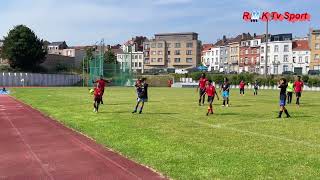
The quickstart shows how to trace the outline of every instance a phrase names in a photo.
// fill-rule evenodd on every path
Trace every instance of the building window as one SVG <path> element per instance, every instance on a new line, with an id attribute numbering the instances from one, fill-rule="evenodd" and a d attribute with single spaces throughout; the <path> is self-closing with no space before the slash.
<path id="1" fill-rule="evenodd" d="M 319 43 L 315 43 L 315 49 L 318 50 L 320 49 L 320 44 Z"/>
<path id="2" fill-rule="evenodd" d="M 212 56 L 214 56 L 214 51 L 211 51 Z"/>
<path id="3" fill-rule="evenodd" d="M 168 51 L 167 54 L 170 55 L 171 53 L 171 51 Z"/>
<path id="4" fill-rule="evenodd" d="M 145 63 L 147 64 L 151 63 L 150 62 L 149 58 L 145 58 Z"/>
<path id="5" fill-rule="evenodd" d="M 186 55 L 192 55 L 192 50 L 187 50 L 186 53 Z"/>
<path id="6" fill-rule="evenodd" d="M 274 55 L 274 61 L 277 62 L 278 62 L 278 55 Z"/>
<path id="7" fill-rule="evenodd" d="M 175 55 L 180 55 L 180 50 L 175 50 Z"/>
<path id="8" fill-rule="evenodd" d="M 279 52 L 279 47 L 280 46 L 276 45 L 274 47 L 274 52 Z"/>
<path id="9" fill-rule="evenodd" d="M 288 55 L 284 55 L 283 60 L 284 62 L 288 62 L 289 60 Z"/>
<path id="10" fill-rule="evenodd" d="M 191 42 L 189 43 L 187 43 L 186 46 L 188 48 L 192 48 L 193 47 L 193 43 Z"/>
<path id="11" fill-rule="evenodd" d="M 180 63 L 180 58 L 174 58 L 174 62 L 176 63 Z"/>
<path id="12" fill-rule="evenodd" d="M 163 43 L 158 43 L 158 48 L 162 48 L 163 47 Z"/>
<path id="13" fill-rule="evenodd" d="M 149 47 L 150 49 L 149 44 L 145 44 L 144 47 L 144 49 L 149 49 Z"/>
<path id="14" fill-rule="evenodd" d="M 139 67 L 142 67 L 142 63 L 140 61 L 139 63 Z"/>
<path id="15" fill-rule="evenodd" d="M 245 50 L 245 54 L 248 54 L 248 50 Z"/>
<path id="16" fill-rule="evenodd" d="M 156 51 L 152 51 L 151 53 L 152 55 L 156 55 Z"/>
<path id="17" fill-rule="evenodd" d="M 264 56 L 261 56 L 261 63 L 265 62 L 264 61 Z"/>
<path id="18" fill-rule="evenodd" d="M 217 56 L 219 51 L 217 50 L 216 50 L 216 54 Z"/>
<path id="19" fill-rule="evenodd" d="M 274 66 L 274 74 L 278 74 L 278 66 Z"/>
<path id="20" fill-rule="evenodd" d="M 293 63 L 297 62 L 296 61 L 296 57 L 293 57 Z"/>
<path id="21" fill-rule="evenodd" d="M 138 63 L 136 61 L 134 64 L 134 67 L 137 67 L 138 65 Z"/>
<path id="22" fill-rule="evenodd" d="M 163 58 L 158 58 L 158 62 L 162 62 L 163 60 Z"/>
<path id="23" fill-rule="evenodd" d="M 284 52 L 289 52 L 289 45 L 284 45 Z"/>
<path id="24" fill-rule="evenodd" d="M 171 43 L 167 43 L 166 46 L 168 48 L 172 47 L 171 46 Z"/>
<path id="25" fill-rule="evenodd" d="M 145 50 L 144 55 L 148 57 L 149 55 L 149 51 L 146 51 Z"/>
<path id="26" fill-rule="evenodd" d="M 315 55 L 314 59 L 317 60 L 319 60 L 320 59 L 320 55 L 319 54 L 315 54 Z"/>
<path id="27" fill-rule="evenodd" d="M 279 36 L 275 36 L 274 39 L 274 41 L 279 41 Z"/>
<path id="28" fill-rule="evenodd" d="M 299 63 L 302 63 L 302 56 L 299 56 Z"/>
<path id="29" fill-rule="evenodd" d="M 162 51 L 158 51 L 158 55 L 162 55 L 164 53 Z"/>
<path id="30" fill-rule="evenodd" d="M 261 47 L 261 53 L 264 53 L 264 47 Z"/>
<path id="31" fill-rule="evenodd" d="M 320 39 L 320 34 L 316 34 L 315 37 L 315 39 Z"/>
<path id="32" fill-rule="evenodd" d="M 152 48 L 156 48 L 156 43 L 152 43 L 151 46 Z"/>
<path id="33" fill-rule="evenodd" d="M 284 72 L 289 70 L 288 67 L 288 65 L 283 65 L 283 70 Z"/>
<path id="34" fill-rule="evenodd" d="M 175 48 L 181 48 L 181 43 L 175 43 Z"/>
<path id="35" fill-rule="evenodd" d="M 138 55 L 134 55 L 134 59 L 138 59 Z"/>
<path id="36" fill-rule="evenodd" d="M 255 47 L 256 46 L 258 45 L 258 41 L 255 40 L 254 43 Z"/>
<path id="37" fill-rule="evenodd" d="M 139 55 L 139 59 L 142 59 L 142 55 Z"/>
<path id="38" fill-rule="evenodd" d="M 158 60 L 156 58 L 152 58 L 151 61 L 152 62 L 156 62 Z"/>
<path id="39" fill-rule="evenodd" d="M 306 56 L 305 59 L 305 63 L 309 63 L 308 58 L 308 56 Z"/>
<path id="40" fill-rule="evenodd" d="M 186 62 L 188 63 L 192 63 L 192 58 L 186 58 Z"/>
<path id="41" fill-rule="evenodd" d="M 267 52 L 270 53 L 270 46 L 267 47 Z"/>

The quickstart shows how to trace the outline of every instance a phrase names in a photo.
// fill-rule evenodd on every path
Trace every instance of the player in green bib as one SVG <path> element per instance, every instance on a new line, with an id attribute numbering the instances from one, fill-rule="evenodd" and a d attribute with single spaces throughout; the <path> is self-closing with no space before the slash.
<path id="1" fill-rule="evenodd" d="M 287 90 L 286 88 L 287 94 L 287 104 L 291 104 L 292 100 L 292 97 L 294 89 L 294 85 L 292 81 L 290 80 L 288 83 Z"/>

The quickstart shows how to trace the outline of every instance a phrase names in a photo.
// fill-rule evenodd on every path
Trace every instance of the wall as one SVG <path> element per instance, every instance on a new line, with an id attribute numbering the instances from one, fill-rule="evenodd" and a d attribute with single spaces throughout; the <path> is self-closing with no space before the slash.
<path id="1" fill-rule="evenodd" d="M 48 74 L 28 73 L 16 73 L 12 72 L 6 73 L 2 72 L 1 74 L 0 72 L 0 87 L 4 86 L 6 87 L 10 87 L 15 86 L 13 87 L 20 86 L 70 86 L 78 84 L 82 80 L 81 76 L 77 75 L 59 74 Z"/>
<path id="2" fill-rule="evenodd" d="M 56 69 L 58 65 L 62 65 L 70 69 L 75 67 L 75 58 L 73 57 L 64 56 L 52 54 L 48 54 L 46 57 L 46 61 L 41 64 L 39 64 L 50 72 L 56 72 Z"/>

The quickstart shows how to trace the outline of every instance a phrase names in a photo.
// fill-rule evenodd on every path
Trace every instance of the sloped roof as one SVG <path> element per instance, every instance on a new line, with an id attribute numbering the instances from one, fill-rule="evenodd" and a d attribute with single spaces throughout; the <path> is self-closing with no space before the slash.
<path id="1" fill-rule="evenodd" d="M 295 51 L 306 51 L 310 50 L 308 40 L 295 40 L 294 42 L 293 40 L 292 46 L 292 50 Z"/>
<path id="2" fill-rule="evenodd" d="M 65 43 L 65 41 L 60 41 L 58 42 L 53 42 L 48 45 L 50 46 L 59 46 Z"/>
<path id="3" fill-rule="evenodd" d="M 203 44 L 202 47 L 202 51 L 210 50 L 213 46 L 213 44 Z"/>

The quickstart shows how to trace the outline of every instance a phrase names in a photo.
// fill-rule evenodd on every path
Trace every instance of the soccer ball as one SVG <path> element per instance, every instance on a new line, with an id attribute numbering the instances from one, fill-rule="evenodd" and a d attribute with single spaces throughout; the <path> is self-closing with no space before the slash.
<path id="1" fill-rule="evenodd" d="M 94 92 L 93 88 L 92 90 L 91 88 L 89 91 L 90 94 L 93 94 Z"/>

